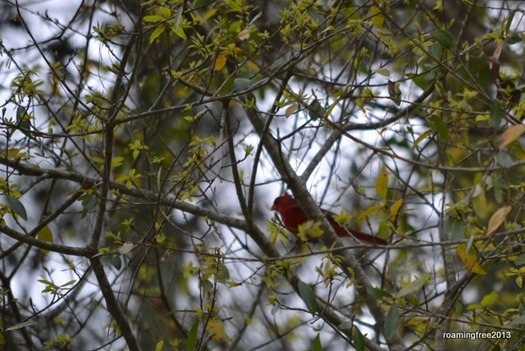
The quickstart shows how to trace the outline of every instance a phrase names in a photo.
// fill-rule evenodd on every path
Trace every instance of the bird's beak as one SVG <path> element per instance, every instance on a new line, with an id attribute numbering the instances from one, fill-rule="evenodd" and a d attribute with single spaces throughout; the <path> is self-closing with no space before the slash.
<path id="1" fill-rule="evenodd" d="M 274 203 L 271 208 L 272 211 L 277 211 L 277 207 L 276 207 L 275 203 Z"/>

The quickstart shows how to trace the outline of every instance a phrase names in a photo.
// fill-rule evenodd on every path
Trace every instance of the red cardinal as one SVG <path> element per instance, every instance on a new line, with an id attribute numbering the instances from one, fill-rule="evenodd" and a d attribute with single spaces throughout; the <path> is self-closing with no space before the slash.
<path id="1" fill-rule="evenodd" d="M 284 226 L 293 233 L 297 235 L 299 226 L 309 220 L 306 215 L 300 207 L 296 199 L 287 194 L 285 194 L 275 199 L 271 210 L 279 212 Z M 336 234 L 340 237 L 353 237 L 359 241 L 374 245 L 388 245 L 388 242 L 378 237 L 342 226 L 337 223 L 334 218 L 334 213 L 321 209 L 332 226 Z"/>

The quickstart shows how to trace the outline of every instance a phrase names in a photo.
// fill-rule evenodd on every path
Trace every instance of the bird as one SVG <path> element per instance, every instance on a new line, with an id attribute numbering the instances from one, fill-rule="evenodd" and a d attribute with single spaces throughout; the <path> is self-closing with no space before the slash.
<path id="1" fill-rule="evenodd" d="M 279 213 L 282 221 L 286 229 L 296 235 L 298 234 L 298 227 L 308 221 L 308 217 L 301 208 L 295 198 L 290 195 L 285 193 L 274 200 L 271 210 Z M 352 237 L 358 241 L 373 245 L 388 245 L 388 242 L 376 236 L 339 225 L 334 218 L 335 214 L 327 210 L 321 209 L 328 221 L 331 225 L 335 232 L 340 237 Z"/>

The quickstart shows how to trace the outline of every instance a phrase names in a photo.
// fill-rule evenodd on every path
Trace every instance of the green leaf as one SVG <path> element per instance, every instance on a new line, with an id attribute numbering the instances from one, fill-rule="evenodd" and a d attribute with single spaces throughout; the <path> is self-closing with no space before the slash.
<path id="1" fill-rule="evenodd" d="M 254 148 L 254 146 L 252 145 L 246 145 L 244 149 L 245 153 L 245 157 L 246 157 L 250 156 Z"/>
<path id="2" fill-rule="evenodd" d="M 431 120 L 433 129 L 437 132 L 438 132 L 439 136 L 445 140 L 449 140 L 449 130 L 446 124 L 440 117 L 436 116 L 432 116 Z"/>
<path id="3" fill-rule="evenodd" d="M 155 15 L 148 15 L 143 17 L 143 21 L 146 22 L 155 23 L 160 22 L 165 20 L 165 18 L 161 16 Z"/>
<path id="4" fill-rule="evenodd" d="M 184 28 L 181 26 L 175 28 L 175 35 L 176 33 L 178 37 L 185 41 L 188 40 L 188 37 L 186 36 L 186 32 L 184 32 Z"/>
<path id="5" fill-rule="evenodd" d="M 197 337 L 199 326 L 199 320 L 196 320 L 192 326 L 190 331 L 186 340 L 186 345 L 185 350 L 188 351 L 193 351 L 196 349 L 197 341 Z"/>
<path id="6" fill-rule="evenodd" d="M 387 313 L 385 321 L 385 329 L 384 331 L 386 340 L 392 340 L 393 338 L 396 334 L 398 329 L 399 323 L 399 313 L 397 308 L 394 304 L 389 310 Z"/>
<path id="7" fill-rule="evenodd" d="M 37 322 L 33 320 L 28 320 L 30 321 L 25 321 L 5 329 L 5 331 L 12 331 L 37 324 L 39 322 Z M 3 344 L 1 343 L 0 343 L 1 346 Z"/>
<path id="8" fill-rule="evenodd" d="M 109 263 L 118 271 L 120 271 L 122 267 L 122 259 L 120 255 L 112 255 L 108 257 L 108 259 Z"/>
<path id="9" fill-rule="evenodd" d="M 17 127 L 21 130 L 23 134 L 27 135 L 31 134 L 29 132 L 31 129 L 30 117 L 27 113 L 27 109 L 21 106 L 20 105 L 17 109 L 16 115 L 17 119 Z"/>
<path id="10" fill-rule="evenodd" d="M 97 205 L 98 201 L 96 196 L 92 194 L 85 194 L 80 197 L 83 209 L 87 211 L 93 210 Z"/>
<path id="11" fill-rule="evenodd" d="M 216 277 L 219 282 L 223 283 L 230 279 L 230 276 L 228 268 L 223 264 L 220 268 L 218 272 Z"/>
<path id="12" fill-rule="evenodd" d="M 496 163 L 501 166 L 504 167 L 508 168 L 512 166 L 512 159 L 509 154 L 501 150 L 494 156 Z"/>
<path id="13" fill-rule="evenodd" d="M 174 26 L 175 30 L 174 31 L 176 35 L 180 37 L 183 41 L 187 41 L 187 37 L 184 31 L 182 17 L 183 10 L 183 6 L 181 6 L 178 11 L 177 15 L 174 22 Z"/>
<path id="14" fill-rule="evenodd" d="M 289 60 L 283 57 L 281 57 L 271 63 L 270 69 L 271 71 L 275 71 L 278 70 L 288 63 L 289 63 Z"/>
<path id="15" fill-rule="evenodd" d="M 462 222 L 456 219 L 450 218 L 448 219 L 450 220 L 445 221 L 443 225 L 443 232 L 445 236 L 451 240 L 461 240 L 465 239 L 464 227 Z"/>
<path id="16" fill-rule="evenodd" d="M 354 345 L 356 351 L 364 351 L 366 350 L 365 345 L 365 339 L 363 335 L 359 329 L 354 324 L 353 332 L 352 330 Z"/>
<path id="17" fill-rule="evenodd" d="M 301 281 L 299 281 L 298 286 L 299 294 L 308 309 L 312 315 L 316 314 L 318 310 L 315 293 L 313 286 L 305 283 Z"/>
<path id="18" fill-rule="evenodd" d="M 420 279 L 416 279 L 406 286 L 399 290 L 396 296 L 399 298 L 413 293 L 421 290 L 430 277 L 429 276 L 428 274 L 424 274 Z"/>
<path id="19" fill-rule="evenodd" d="M 490 120 L 491 124 L 493 127 L 497 127 L 500 125 L 502 118 L 501 110 L 499 105 L 496 101 L 492 106 L 491 108 L 490 115 Z"/>
<path id="20" fill-rule="evenodd" d="M 514 34 L 513 34 L 507 38 L 506 38 L 505 42 L 506 41 L 508 45 L 512 45 L 517 43 L 522 42 L 523 39 L 518 35 Z"/>
<path id="21" fill-rule="evenodd" d="M 369 294 L 376 299 L 380 299 L 386 297 L 392 297 L 392 295 L 386 291 L 378 288 L 373 287 L 369 287 L 366 289 L 368 293 Z"/>
<path id="22" fill-rule="evenodd" d="M 407 73 L 406 76 L 411 79 L 413 83 L 417 85 L 420 89 L 425 90 L 429 87 L 431 82 L 433 78 L 433 73 L 427 74 L 425 75 L 421 74 Z"/>
<path id="23" fill-rule="evenodd" d="M 202 290 L 208 292 L 213 291 L 214 287 L 214 285 L 210 280 L 206 279 L 201 279 L 200 282 L 200 286 Z"/>
<path id="24" fill-rule="evenodd" d="M 67 282 L 60 285 L 61 288 L 63 288 L 74 284 L 78 281 L 74 280 L 71 280 Z"/>
<path id="25" fill-rule="evenodd" d="M 152 32 L 150 36 L 149 41 L 150 44 L 154 42 L 163 32 L 164 34 L 165 28 L 162 24 L 161 26 L 156 27 L 154 31 Z"/>
<path id="26" fill-rule="evenodd" d="M 322 351 L 323 349 L 320 339 L 320 335 L 318 334 L 317 334 L 313 341 L 312 346 L 312 351 Z"/>
<path id="27" fill-rule="evenodd" d="M 251 83 L 250 79 L 244 78 L 236 78 L 234 81 L 234 86 L 237 92 L 241 92 L 248 89 L 250 87 Z"/>
<path id="28" fill-rule="evenodd" d="M 43 279 L 41 279 L 37 280 L 37 281 L 47 286 L 49 286 L 54 287 L 55 285 L 55 284 L 47 280 Z"/>
<path id="29" fill-rule="evenodd" d="M 516 11 L 511 11 L 509 15 L 509 16 L 506 21 L 505 34 L 509 34 L 508 33 L 510 30 L 511 25 Z"/>
<path id="30" fill-rule="evenodd" d="M 22 219 L 27 220 L 27 214 L 26 210 L 24 206 L 17 198 L 7 195 L 6 194 L 7 203 L 11 209 L 14 213 L 22 218 Z"/>
<path id="31" fill-rule="evenodd" d="M 499 296 L 497 292 L 492 292 L 489 294 L 484 296 L 481 302 L 481 305 L 485 308 L 491 307 L 491 306 L 495 304 L 498 299 L 498 295 Z"/>
<path id="32" fill-rule="evenodd" d="M 171 9 L 165 6 L 161 6 L 157 8 L 157 11 L 165 18 L 169 18 L 171 15 Z"/>
<path id="33" fill-rule="evenodd" d="M 20 123 L 21 120 L 23 120 L 27 113 L 27 109 L 26 108 L 22 106 L 18 106 L 16 113 L 17 122 Z"/>
<path id="34" fill-rule="evenodd" d="M 437 30 L 432 33 L 433 38 L 443 47 L 448 49 L 452 47 L 454 40 L 454 38 L 450 32 L 446 30 L 442 29 L 438 30 Z"/>
<path id="35" fill-rule="evenodd" d="M 444 49 L 442 45 L 438 43 L 434 44 L 436 45 L 432 45 L 431 50 L 431 56 L 435 57 L 436 58 L 441 58 L 443 53 L 443 49 Z"/>
<path id="36" fill-rule="evenodd" d="M 383 76 L 388 77 L 392 74 L 391 73 L 389 69 L 384 67 L 379 67 L 375 69 L 375 72 Z"/>

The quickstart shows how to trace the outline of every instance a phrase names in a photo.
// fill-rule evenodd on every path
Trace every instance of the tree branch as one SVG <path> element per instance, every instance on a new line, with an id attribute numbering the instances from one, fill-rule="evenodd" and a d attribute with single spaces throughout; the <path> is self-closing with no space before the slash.
<path id="1" fill-rule="evenodd" d="M 126 341 L 129 351 L 140 351 L 140 348 L 130 325 L 124 312 L 121 308 L 112 290 L 111 285 L 108 280 L 99 256 L 97 256 L 90 259 L 94 273 L 97 279 L 98 283 L 106 304 L 107 309 L 114 319 L 119 328 L 120 332 Z"/>
<path id="2" fill-rule="evenodd" d="M 276 168 L 288 185 L 304 211 L 312 216 L 312 219 L 321 223 L 324 234 L 321 239 L 323 243 L 328 247 L 340 248 L 342 245 L 337 240 L 333 230 L 317 205 L 309 193 L 304 182 L 294 171 L 280 151 L 278 141 L 273 138 L 269 133 L 264 133 L 264 124 L 256 114 L 255 110 L 249 110 L 247 114 L 254 128 L 262 140 L 265 148 Z M 385 320 L 385 316 L 384 312 L 374 297 L 370 295 L 367 289 L 372 287 L 367 275 L 356 260 L 348 254 L 342 252 L 343 262 L 339 266 L 345 273 L 349 277 L 354 277 L 357 283 L 355 287 L 369 308 L 372 315 L 382 330 Z M 395 346 L 399 341 L 387 340 L 391 346 L 397 349 Z"/>

